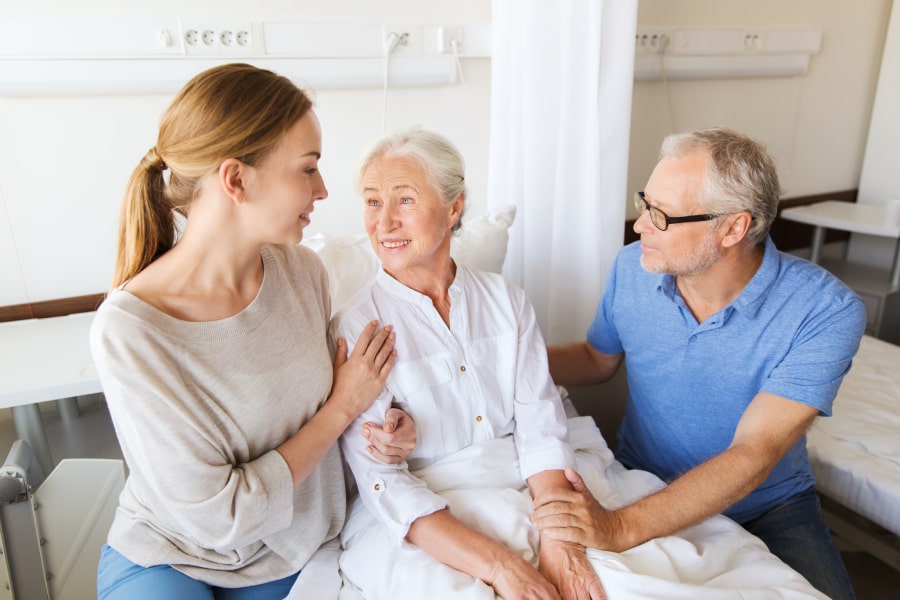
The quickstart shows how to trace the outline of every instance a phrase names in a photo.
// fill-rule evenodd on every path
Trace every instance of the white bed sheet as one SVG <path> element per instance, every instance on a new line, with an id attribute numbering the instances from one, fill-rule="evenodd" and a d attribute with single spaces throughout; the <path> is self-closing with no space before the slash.
<path id="1" fill-rule="evenodd" d="M 589 550 L 588 555 L 611 600 L 642 599 L 725 600 L 822 599 L 826 598 L 767 550 L 762 542 L 725 517 L 718 515 L 675 536 L 656 539 L 621 554 Z M 288 600 L 311 598 L 353 600 L 420 600 L 424 598 L 453 598 L 457 600 L 494 600 L 493 591 L 481 582 L 441 564 L 406 542 L 399 546 L 389 543 L 382 526 L 356 502 L 344 530 L 345 552 L 330 544 L 303 570 Z M 504 438 L 473 446 L 416 472 L 435 490 L 447 498 L 456 517 L 503 541 L 525 558 L 535 563 L 537 537 L 530 525 L 531 498 L 522 484 L 512 441 Z M 627 470 L 615 461 L 591 417 L 570 418 L 570 440 L 577 451 L 578 469 L 597 498 L 609 508 L 626 504 L 664 485 L 648 472 Z M 359 593 L 358 585 L 369 590 L 365 595 Z"/>
<path id="2" fill-rule="evenodd" d="M 808 435 L 807 444 L 811 463 L 817 482 L 817 489 L 846 507 L 900 536 L 900 347 L 869 336 L 864 336 L 858 353 L 837 395 L 832 418 L 817 418 Z"/>

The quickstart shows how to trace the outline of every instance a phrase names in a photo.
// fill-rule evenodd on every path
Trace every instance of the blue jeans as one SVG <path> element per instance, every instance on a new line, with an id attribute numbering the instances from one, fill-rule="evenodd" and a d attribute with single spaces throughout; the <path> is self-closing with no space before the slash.
<path id="1" fill-rule="evenodd" d="M 287 596 L 297 577 L 299 572 L 280 580 L 241 588 L 224 588 L 207 585 L 188 576 L 167 565 L 160 565 L 145 568 L 133 563 L 108 545 L 104 545 L 99 562 L 97 583 L 99 600 L 157 600 L 161 598 L 200 600 L 280 600 Z"/>
<path id="2" fill-rule="evenodd" d="M 758 517 L 742 524 L 744 528 L 764 541 L 771 552 L 806 578 L 814 587 L 834 600 L 853 600 L 855 596 L 848 574 L 823 517 L 819 500 L 813 488 L 808 488 Z"/>

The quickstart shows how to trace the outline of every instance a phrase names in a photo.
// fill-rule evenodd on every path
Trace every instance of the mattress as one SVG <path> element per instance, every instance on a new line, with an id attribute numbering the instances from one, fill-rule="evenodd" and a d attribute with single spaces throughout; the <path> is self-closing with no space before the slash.
<path id="1" fill-rule="evenodd" d="M 834 403 L 833 416 L 829 418 L 817 418 L 808 434 L 807 442 L 811 465 L 817 481 L 816 486 L 819 491 L 848 508 L 900 536 L 900 347 L 869 336 L 864 336 L 851 368 L 844 380 Z"/>

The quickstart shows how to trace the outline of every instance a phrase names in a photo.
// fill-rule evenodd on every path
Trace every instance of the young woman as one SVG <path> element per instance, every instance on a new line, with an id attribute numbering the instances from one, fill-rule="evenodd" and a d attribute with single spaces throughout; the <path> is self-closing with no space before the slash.
<path id="1" fill-rule="evenodd" d="M 317 164 L 322 151 L 320 126 L 308 97 L 288 79 L 252 66 L 232 63 L 200 73 L 179 92 L 163 116 L 157 142 L 133 172 L 125 195 L 113 289 L 99 310 L 91 333 L 92 349 L 129 474 L 98 569 L 99 598 L 283 598 L 311 554 L 340 531 L 345 517 L 345 483 L 336 439 L 380 392 L 395 361 L 391 328 L 369 322 L 349 358 L 345 341 L 337 339 L 333 364 L 327 330 L 331 310 L 326 272 L 315 253 L 299 245 L 316 203 L 328 195 Z M 187 217 L 181 237 L 175 244 L 175 211 Z"/>

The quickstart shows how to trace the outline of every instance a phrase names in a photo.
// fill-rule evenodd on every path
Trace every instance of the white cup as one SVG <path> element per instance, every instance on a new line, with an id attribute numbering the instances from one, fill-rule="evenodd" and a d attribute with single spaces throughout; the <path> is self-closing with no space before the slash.
<path id="1" fill-rule="evenodd" d="M 890 199 L 885 204 L 885 222 L 887 225 L 896 227 L 900 225 L 900 199 Z"/>

